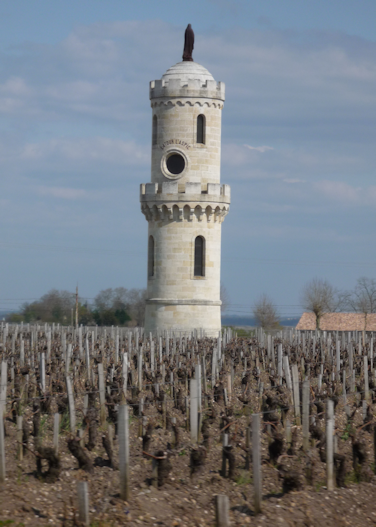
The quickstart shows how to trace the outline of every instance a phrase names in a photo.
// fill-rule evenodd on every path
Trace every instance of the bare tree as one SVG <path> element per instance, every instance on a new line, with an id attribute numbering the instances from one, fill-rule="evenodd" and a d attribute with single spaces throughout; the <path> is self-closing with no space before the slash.
<path id="1" fill-rule="evenodd" d="M 142 326 L 144 322 L 146 298 L 146 290 L 142 289 L 133 289 L 129 290 L 123 287 L 119 287 L 114 289 L 110 288 L 100 291 L 94 300 L 94 306 L 98 316 L 102 313 L 106 313 L 106 322 L 107 324 L 111 314 L 114 315 L 114 314 L 123 312 L 130 316 L 134 325 Z"/>
<path id="2" fill-rule="evenodd" d="M 222 313 L 227 311 L 227 310 L 230 306 L 231 301 L 230 300 L 230 296 L 225 286 L 221 281 L 220 288 L 220 298 L 222 302 L 221 309 L 221 311 Z"/>
<path id="3" fill-rule="evenodd" d="M 370 278 L 364 277 L 360 277 L 357 281 L 357 283 L 353 291 L 348 294 L 348 304 L 351 309 L 356 312 L 363 313 L 366 315 L 370 313 L 376 313 L 376 280 Z"/>
<path id="4" fill-rule="evenodd" d="M 68 291 L 52 289 L 38 300 L 31 303 L 27 303 L 23 305 L 19 314 L 20 320 L 24 320 L 28 322 L 40 321 L 47 322 L 56 322 L 64 324 L 68 324 L 71 319 L 71 310 L 75 304 L 75 299 L 74 294 Z"/>
<path id="5" fill-rule="evenodd" d="M 94 305 L 97 310 L 102 311 L 112 309 L 121 305 L 122 307 L 127 306 L 129 301 L 128 296 L 128 289 L 121 287 L 119 287 L 114 289 L 110 288 L 100 291 L 96 296 L 94 300 Z"/>
<path id="6" fill-rule="evenodd" d="M 303 290 L 302 297 L 302 304 L 305 309 L 315 314 L 316 320 L 316 328 L 320 330 L 320 323 L 322 316 L 326 313 L 342 310 L 344 302 L 343 295 L 326 280 L 315 278 L 306 284 Z"/>
<path id="7" fill-rule="evenodd" d="M 145 315 L 146 299 L 147 293 L 146 289 L 131 289 L 128 293 L 130 314 L 133 320 L 139 326 L 144 326 Z"/>
<path id="8" fill-rule="evenodd" d="M 274 330 L 280 328 L 280 318 L 278 314 L 277 309 L 270 297 L 264 293 L 254 304 L 253 314 L 256 320 L 257 325 L 261 327 L 266 330 Z"/>

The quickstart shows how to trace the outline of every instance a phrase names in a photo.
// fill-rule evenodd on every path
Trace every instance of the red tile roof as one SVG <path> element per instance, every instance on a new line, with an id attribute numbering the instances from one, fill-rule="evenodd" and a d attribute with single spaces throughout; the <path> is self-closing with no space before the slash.
<path id="1" fill-rule="evenodd" d="M 376 331 L 376 313 L 366 315 L 361 313 L 326 313 L 321 317 L 320 324 L 320 330 L 327 331 Z M 314 313 L 304 312 L 295 328 L 299 330 L 316 330 L 316 318 Z"/>

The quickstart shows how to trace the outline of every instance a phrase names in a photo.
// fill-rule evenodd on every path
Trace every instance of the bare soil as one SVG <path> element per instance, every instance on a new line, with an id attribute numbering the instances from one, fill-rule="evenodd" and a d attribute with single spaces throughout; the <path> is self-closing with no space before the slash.
<path id="1" fill-rule="evenodd" d="M 12 520 L 14 526 L 78 526 L 76 482 L 80 480 L 89 481 L 90 521 L 92 526 L 152 525 L 159 526 L 210 526 L 215 524 L 214 495 L 225 494 L 230 498 L 230 525 L 285 526 L 364 526 L 376 524 L 376 479 L 371 473 L 369 482 L 357 483 L 352 464 L 352 444 L 347 432 L 347 422 L 341 397 L 336 410 L 336 427 L 338 439 L 338 452 L 346 456 L 346 474 L 345 487 L 329 492 L 326 488 L 326 464 L 320 460 L 318 449 L 315 445 L 309 450 L 312 463 L 312 481 L 309 485 L 306 477 L 307 455 L 302 449 L 302 428 L 297 426 L 297 443 L 293 455 L 287 456 L 286 442 L 283 449 L 285 471 L 297 471 L 302 490 L 283 493 L 280 466 L 270 461 L 268 446 L 271 439 L 266 432 L 266 423 L 262 428 L 262 479 L 263 498 L 262 513 L 255 516 L 253 502 L 252 463 L 249 471 L 245 471 L 245 431 L 249 420 L 248 411 L 237 396 L 241 396 L 245 386 L 241 384 L 242 368 L 238 363 L 235 373 L 235 381 L 229 404 L 232 410 L 231 425 L 228 430 L 235 457 L 235 475 L 233 479 L 221 476 L 222 458 L 221 425 L 220 413 L 226 411 L 223 402 L 213 404 L 216 417 L 209 426 L 210 440 L 205 463 L 200 474 L 190 477 L 190 452 L 193 445 L 186 427 L 185 415 L 174 407 L 170 399 L 168 405 L 169 417 L 176 417 L 180 433 L 180 445 L 175 449 L 173 431 L 164 429 L 161 415 L 153 404 L 145 405 L 144 415 L 154 423 L 150 452 L 166 451 L 172 467 L 165 484 L 157 489 L 152 484 L 152 460 L 142 454 L 142 439 L 138 437 L 139 419 L 132 416 L 130 420 L 131 497 L 128 503 L 119 498 L 119 472 L 107 466 L 98 466 L 97 458 L 108 459 L 102 444 L 102 435 L 106 433 L 108 422 L 100 429 L 94 450 L 86 451 L 96 466 L 92 474 L 79 470 L 76 459 L 70 453 L 67 446 L 68 430 L 61 431 L 59 446 L 62 468 L 58 481 L 53 484 L 44 483 L 35 476 L 36 464 L 34 439 L 30 437 L 29 450 L 22 461 L 17 460 L 16 426 L 8 417 L 6 421 L 6 482 L 0 489 L 0 526 L 7 525 L 6 520 Z M 55 401 L 51 407 L 51 413 L 43 415 L 40 434 L 44 446 L 52 446 L 53 434 L 53 413 L 57 411 Z M 368 469 L 374 468 L 373 445 L 373 434 L 361 429 L 357 436 L 365 443 Z M 260 412 L 260 399 L 256 389 L 256 381 L 252 376 L 249 391 L 251 412 Z M 83 396 L 76 395 L 77 420 L 82 419 Z M 355 427 L 363 424 L 361 407 L 356 410 L 353 422 Z M 28 405 L 24 415 L 32 430 L 32 405 Z M 262 371 L 261 376 L 266 387 L 270 386 L 268 374 Z M 118 439 L 114 438 L 114 457 L 118 460 Z M 354 411 L 355 397 L 348 394 L 348 403 Z M 321 427 L 325 431 L 324 421 L 318 419 Z M 151 390 L 144 390 L 143 395 L 151 395 Z M 287 416 L 293 422 L 293 410 Z"/>

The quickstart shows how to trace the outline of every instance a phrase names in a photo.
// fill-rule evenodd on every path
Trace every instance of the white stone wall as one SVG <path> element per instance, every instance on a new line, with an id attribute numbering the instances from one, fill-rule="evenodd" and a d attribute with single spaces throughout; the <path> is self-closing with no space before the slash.
<path id="1" fill-rule="evenodd" d="M 141 185 L 141 208 L 148 222 L 148 239 L 151 234 L 154 239 L 154 276 L 147 278 L 147 303 L 145 321 L 145 332 L 160 330 L 189 332 L 202 327 L 208 336 L 216 336 L 221 327 L 220 274 L 221 248 L 221 224 L 229 209 L 230 191 L 229 186 L 220 186 L 221 136 L 221 120 L 224 97 L 224 84 L 215 82 L 209 72 L 197 64 L 180 63 L 169 70 L 160 81 L 152 81 L 150 89 L 152 117 L 157 116 L 158 126 L 156 143 L 152 148 L 151 184 Z M 194 246 L 197 235 L 205 238 L 205 276 L 194 277 Z M 183 173 L 175 177 L 163 168 L 163 163 L 170 152 L 180 153 L 186 161 L 186 167 Z M 201 114 L 205 116 L 205 144 L 197 144 L 197 117 Z M 179 80 L 175 71 L 184 76 Z"/>
<path id="2" fill-rule="evenodd" d="M 221 246 L 221 217 L 216 218 L 212 215 L 209 222 L 206 213 L 199 215 L 194 213 L 190 216 L 182 214 L 180 219 L 176 218 L 169 220 L 148 220 L 148 236 L 154 236 L 154 277 L 148 277 L 147 297 L 152 303 L 146 307 L 146 331 L 153 331 L 157 329 L 176 329 L 202 327 L 211 334 L 217 334 L 221 327 L 220 310 L 220 268 Z M 194 244 L 196 236 L 203 236 L 205 240 L 205 276 L 200 277 L 194 276 Z"/>
<path id="3" fill-rule="evenodd" d="M 145 331 L 150 332 L 162 331 L 166 330 L 184 334 L 190 334 L 195 329 L 203 328 L 207 337 L 217 337 L 218 333 L 221 329 L 221 313 L 220 306 L 190 305 L 161 305 L 152 304 L 146 306 L 145 320 L 146 318 Z"/>
<path id="4" fill-rule="evenodd" d="M 221 224 L 217 221 L 207 222 L 206 214 L 200 223 L 194 214 L 192 221 L 182 220 L 178 221 L 174 220 L 149 221 L 148 233 L 154 237 L 155 249 L 155 276 L 148 279 L 148 298 L 173 299 L 220 300 L 220 264 L 221 242 Z M 194 244 L 196 236 L 203 236 L 205 240 L 205 277 L 194 277 Z"/>
<path id="5" fill-rule="evenodd" d="M 179 183 L 192 182 L 200 182 L 204 187 L 208 183 L 220 183 L 221 143 L 221 119 L 222 111 L 218 104 L 214 105 L 203 99 L 194 99 L 178 101 L 172 99 L 168 101 L 152 100 L 153 116 L 157 115 L 158 123 L 157 144 L 152 147 L 152 173 L 151 182 L 160 183 L 167 181 L 161 169 L 162 157 L 171 150 L 181 149 L 188 161 L 187 168 L 183 176 L 179 179 Z M 197 122 L 198 114 L 204 114 L 206 123 L 206 137 L 205 144 L 196 144 Z M 169 140 L 179 140 L 187 144 L 187 147 L 174 144 L 164 146 Z"/>

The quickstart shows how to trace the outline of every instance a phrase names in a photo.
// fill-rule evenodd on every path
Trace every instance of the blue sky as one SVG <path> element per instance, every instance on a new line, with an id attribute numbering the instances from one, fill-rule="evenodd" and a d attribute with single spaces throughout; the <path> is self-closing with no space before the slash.
<path id="1" fill-rule="evenodd" d="M 18 306 L 25 299 L 36 299 L 51 288 L 74 290 L 77 281 L 83 297 L 90 298 L 106 287 L 144 287 L 146 283 L 146 224 L 138 202 L 139 184 L 150 180 L 151 112 L 148 97 L 148 84 L 181 58 L 185 26 L 191 22 L 196 34 L 194 58 L 226 85 L 222 138 L 222 182 L 232 185 L 232 208 L 223 225 L 222 280 L 231 296 L 231 313 L 250 314 L 252 304 L 263 292 L 271 295 L 283 315 L 300 315 L 300 294 L 305 283 L 315 276 L 327 279 L 338 288 L 351 289 L 359 276 L 375 277 L 376 150 L 375 145 L 376 97 L 376 47 L 375 36 L 376 2 L 372 1 L 195 1 L 188 2 L 99 0 L 75 1 L 3 0 L 0 4 L 0 268 L 0 310 Z"/>

